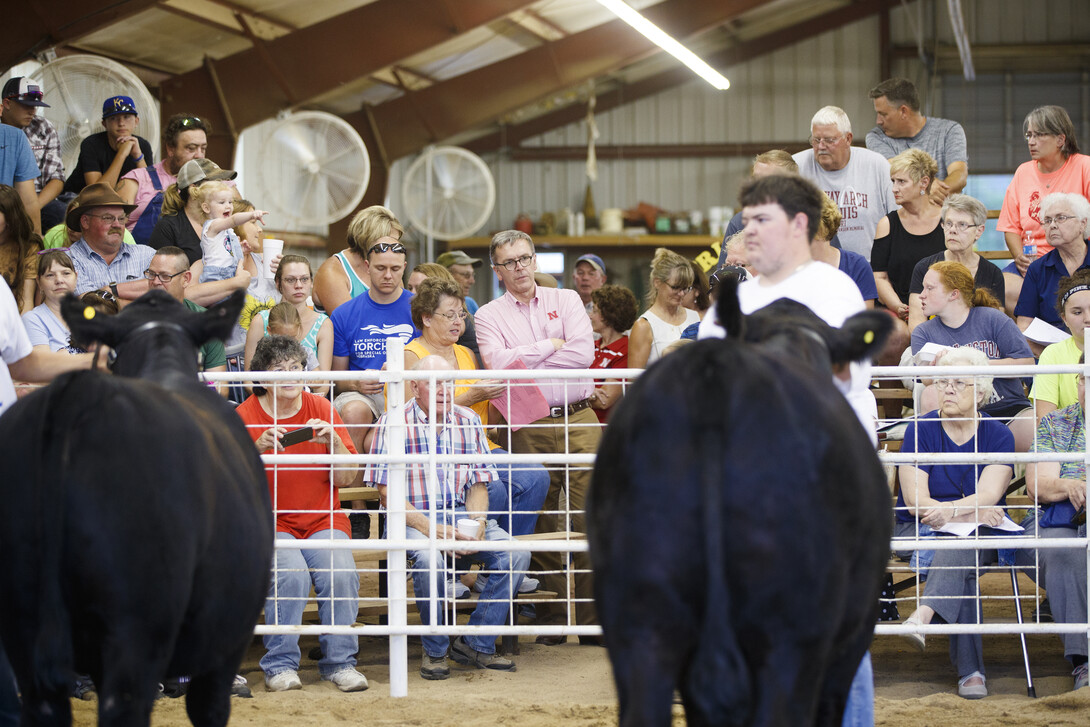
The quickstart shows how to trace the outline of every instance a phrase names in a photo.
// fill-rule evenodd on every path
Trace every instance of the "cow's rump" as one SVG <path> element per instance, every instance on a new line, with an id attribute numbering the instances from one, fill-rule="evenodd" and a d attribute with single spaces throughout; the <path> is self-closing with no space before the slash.
<path id="1" fill-rule="evenodd" d="M 623 724 L 668 723 L 670 695 L 675 686 L 681 690 L 690 724 L 833 724 L 832 712 L 842 708 L 854 673 L 872 635 L 889 538 L 889 496 L 878 460 L 856 416 L 827 378 L 736 341 L 707 340 L 687 346 L 648 369 L 621 401 L 602 440 L 588 503 L 588 528 L 599 611 L 619 690 Z"/>

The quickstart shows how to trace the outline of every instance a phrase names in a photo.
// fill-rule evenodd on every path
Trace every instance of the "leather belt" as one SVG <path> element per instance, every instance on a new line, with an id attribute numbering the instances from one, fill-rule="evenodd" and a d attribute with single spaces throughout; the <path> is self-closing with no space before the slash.
<path id="1" fill-rule="evenodd" d="M 582 410 L 590 407 L 591 403 L 589 398 L 564 406 L 560 405 L 551 407 L 549 416 L 553 418 L 559 418 L 565 416 L 565 414 L 570 415 L 574 414 Z"/>

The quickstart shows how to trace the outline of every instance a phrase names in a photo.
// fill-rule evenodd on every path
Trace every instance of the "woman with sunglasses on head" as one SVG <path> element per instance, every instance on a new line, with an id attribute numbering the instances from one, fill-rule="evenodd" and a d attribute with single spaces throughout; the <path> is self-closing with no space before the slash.
<path id="1" fill-rule="evenodd" d="M 16 299 L 21 314 L 34 307 L 35 293 L 35 280 L 38 262 L 35 253 L 42 249 L 42 239 L 35 231 L 30 217 L 27 213 L 17 191 L 9 185 L 0 185 L 0 272 Z"/>
<path id="2" fill-rule="evenodd" d="M 1074 126 L 1066 110 L 1059 106 L 1049 105 L 1035 108 L 1025 118 L 1022 127 L 1031 159 L 1018 167 L 1006 192 L 996 228 L 1004 233 L 1005 241 L 1014 261 L 1004 269 L 1006 293 L 1006 309 L 1013 312 L 1020 299 L 1020 290 L 1031 263 L 1052 250 L 1055 244 L 1048 238 L 1048 232 L 1041 222 L 1040 200 L 1048 194 L 1069 193 L 1090 197 L 1090 156 L 1080 153 Z"/>
<path id="3" fill-rule="evenodd" d="M 645 368 L 659 359 L 668 345 L 680 338 L 683 331 L 692 324 L 700 322 L 700 315 L 682 304 L 693 285 L 694 274 L 689 261 L 680 255 L 665 248 L 657 248 L 650 266 L 650 287 L 647 298 L 650 305 L 633 326 L 629 338 L 628 364 L 633 368 Z"/>
<path id="4" fill-rule="evenodd" d="M 352 219 L 347 232 L 347 248 L 324 261 L 317 271 L 314 288 L 314 305 L 330 314 L 339 306 L 367 291 L 370 286 L 368 280 L 367 252 L 375 241 L 383 237 L 389 237 L 400 240 L 404 230 L 392 211 L 380 205 L 373 205 L 362 210 Z"/>
<path id="5" fill-rule="evenodd" d="M 1004 496 L 1014 470 L 1009 464 L 921 463 L 898 466 L 899 487 L 894 538 L 936 537 L 948 524 L 977 524 L 981 535 L 1010 534 L 993 529 L 1004 520 Z M 992 396 L 992 378 L 985 376 L 951 376 L 941 373 L 942 366 L 987 366 L 988 360 L 981 351 L 966 347 L 948 352 L 936 359 L 935 387 L 940 393 L 938 410 L 923 415 L 907 427 L 901 453 L 954 454 L 1005 453 L 1013 450 L 1013 439 L 1008 429 L 979 409 Z M 968 548 L 916 551 L 920 569 L 927 568 L 927 581 L 919 607 L 904 623 L 910 625 L 928 625 L 938 617 L 940 623 L 959 624 L 978 623 L 977 568 L 995 560 L 995 551 Z M 958 695 L 969 700 L 987 696 L 980 634 L 951 634 L 950 639 L 951 660 L 958 672 Z M 922 651 L 925 646 L 925 636 L 908 632 L 901 636 Z M 910 552 L 896 550 L 902 558 Z"/>

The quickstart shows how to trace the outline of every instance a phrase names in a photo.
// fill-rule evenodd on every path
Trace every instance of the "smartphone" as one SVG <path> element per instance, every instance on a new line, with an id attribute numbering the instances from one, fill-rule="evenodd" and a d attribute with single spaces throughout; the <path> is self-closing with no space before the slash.
<path id="1" fill-rule="evenodd" d="M 305 442 L 313 438 L 313 427 L 304 427 L 286 433 L 279 440 L 282 447 L 286 448 L 299 443 Z"/>
<path id="2" fill-rule="evenodd" d="M 1086 510 L 1084 505 L 1074 514 L 1070 521 L 1071 525 L 1079 526 L 1083 525 L 1086 521 Z"/>

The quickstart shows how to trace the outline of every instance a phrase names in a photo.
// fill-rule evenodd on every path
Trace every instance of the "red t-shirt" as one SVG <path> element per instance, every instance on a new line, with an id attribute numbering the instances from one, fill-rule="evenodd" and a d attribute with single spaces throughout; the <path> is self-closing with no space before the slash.
<path id="1" fill-rule="evenodd" d="M 276 522 L 276 532 L 286 532 L 299 539 L 304 539 L 319 531 L 334 528 L 352 536 L 347 515 L 342 511 L 331 482 L 331 466 L 317 464 L 281 465 L 274 468 L 267 465 L 266 470 Z M 341 418 L 328 400 L 303 391 L 301 410 L 291 417 L 278 417 L 275 421 L 264 409 L 256 396 L 251 396 L 236 408 L 252 439 L 256 441 L 266 429 L 274 425 L 284 427 L 289 431 L 305 426 L 307 421 L 314 418 L 328 421 L 331 415 L 336 432 L 351 453 L 356 454 L 351 438 Z M 287 447 L 283 454 L 331 454 L 329 446 L 312 440 Z"/>
<path id="2" fill-rule="evenodd" d="M 607 346 L 602 346 L 600 341 L 597 342 L 594 352 L 594 358 L 589 368 L 628 368 L 628 352 L 629 338 L 626 334 Z M 604 410 L 594 410 L 601 423 L 606 423 L 613 406 Z"/>

